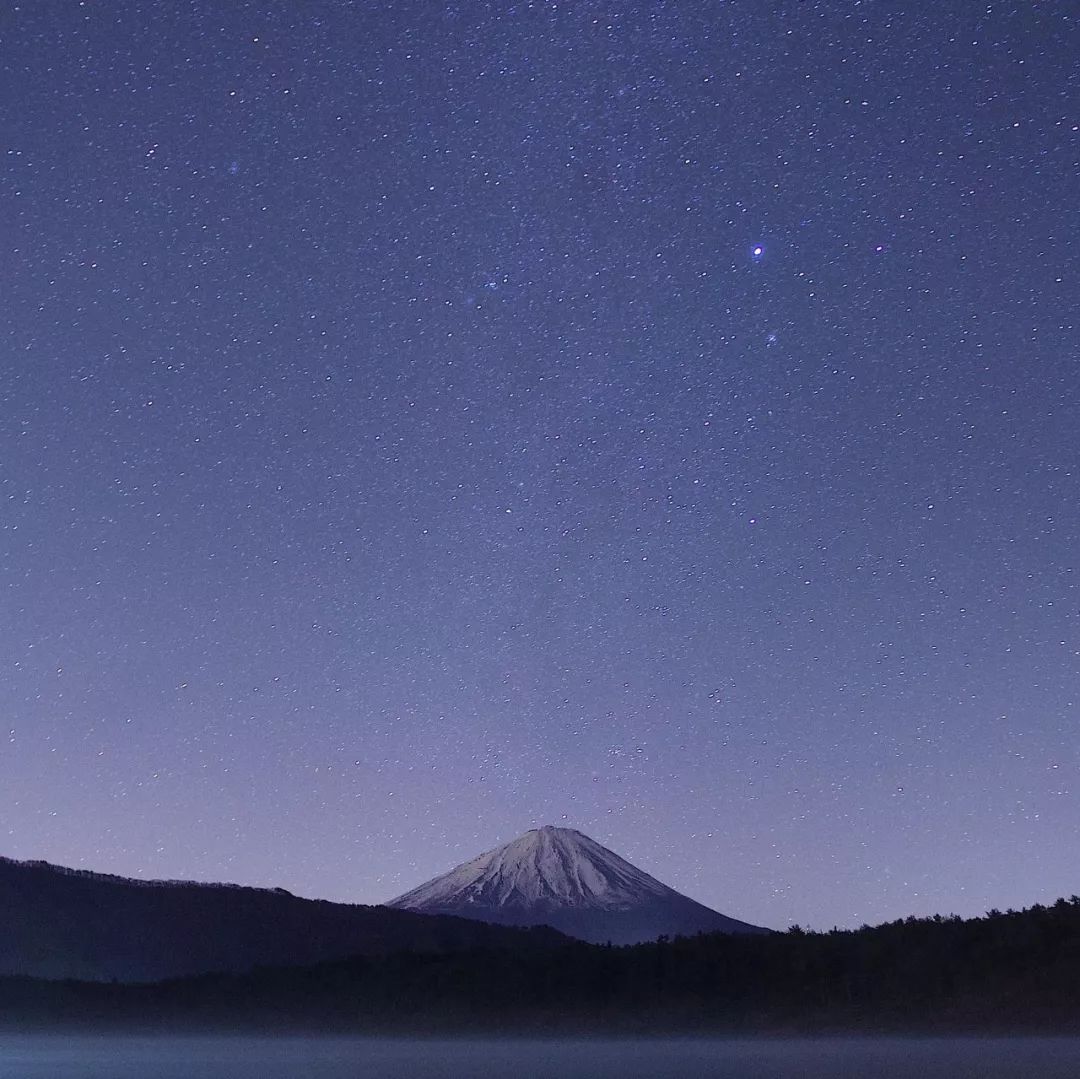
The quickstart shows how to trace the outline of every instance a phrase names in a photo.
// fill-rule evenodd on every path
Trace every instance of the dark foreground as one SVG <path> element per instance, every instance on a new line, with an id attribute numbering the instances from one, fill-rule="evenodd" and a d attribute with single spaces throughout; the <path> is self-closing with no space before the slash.
<path id="1" fill-rule="evenodd" d="M 676 1040 L 444 1041 L 322 1038 L 300 1039 L 15 1036 L 0 1039 L 0 1079 L 295 1079 L 457 1079 L 510 1076 L 516 1079 L 787 1079 L 859 1079 L 1074 1079 L 1080 1072 L 1080 1039 L 968 1039 Z"/>
<path id="2" fill-rule="evenodd" d="M 885 1035 L 1080 1035 L 1080 898 L 1019 912 L 997 913 L 967 921 L 951 918 L 914 919 L 850 932 L 806 933 L 799 930 L 761 936 L 716 934 L 624 948 L 567 943 L 556 948 L 484 949 L 363 956 L 330 964 L 257 970 L 247 974 L 217 974 L 145 986 L 0 978 L 0 1028 L 16 1031 L 116 1031 L 339 1035 L 447 1035 L 636 1036 Z"/>

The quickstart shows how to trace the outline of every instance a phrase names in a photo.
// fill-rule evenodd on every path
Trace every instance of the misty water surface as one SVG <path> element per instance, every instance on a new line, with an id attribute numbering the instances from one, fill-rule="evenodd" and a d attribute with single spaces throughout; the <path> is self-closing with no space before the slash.
<path id="1" fill-rule="evenodd" d="M 310 1039 L 57 1037 L 1 1036 L 0 1041 L 0 1079 L 294 1079 L 496 1079 L 502 1075 L 520 1079 L 781 1079 L 825 1079 L 835 1076 L 918 1079 L 1073 1079 L 1080 1074 L 1080 1039 L 850 1039 L 753 1041 L 691 1040 L 620 1041 L 416 1041 L 369 1039 Z"/>

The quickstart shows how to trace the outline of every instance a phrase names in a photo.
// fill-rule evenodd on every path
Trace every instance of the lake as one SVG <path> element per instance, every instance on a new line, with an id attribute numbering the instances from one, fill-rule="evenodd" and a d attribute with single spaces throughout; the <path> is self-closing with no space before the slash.
<path id="1" fill-rule="evenodd" d="M 1080 1039 L 899 1039 L 741 1040 L 693 1039 L 624 1040 L 400 1040 L 396 1039 L 187 1037 L 83 1037 L 0 1035 L 0 1079 L 377 1079 L 499 1079 L 701 1079 L 853 1079 L 1076 1079 L 1080 1074 Z"/>

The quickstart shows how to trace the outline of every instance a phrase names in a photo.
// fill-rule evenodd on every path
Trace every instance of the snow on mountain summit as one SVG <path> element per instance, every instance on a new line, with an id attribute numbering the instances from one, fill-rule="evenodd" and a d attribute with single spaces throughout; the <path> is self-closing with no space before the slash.
<path id="1" fill-rule="evenodd" d="M 661 936 L 714 931 L 753 932 L 758 928 L 720 914 L 675 891 L 579 831 L 549 825 L 528 831 L 510 843 L 477 857 L 391 901 L 388 906 L 425 913 L 452 914 L 477 920 L 515 925 L 549 924 L 572 936 L 596 942 L 633 943 Z"/>
<path id="2" fill-rule="evenodd" d="M 433 902 L 474 904 L 516 909 L 543 909 L 567 906 L 584 906 L 616 910 L 639 902 L 642 895 L 662 896 L 670 889 L 575 829 L 546 826 L 526 832 L 513 842 L 477 857 L 393 901 L 390 905 L 418 909 Z"/>

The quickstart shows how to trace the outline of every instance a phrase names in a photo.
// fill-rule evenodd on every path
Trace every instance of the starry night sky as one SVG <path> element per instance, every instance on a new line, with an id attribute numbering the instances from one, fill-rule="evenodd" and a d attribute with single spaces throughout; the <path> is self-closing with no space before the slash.
<path id="1" fill-rule="evenodd" d="M 237 880 L 335 899 L 378 902 L 542 822 L 576 826 L 694 898 L 761 925 L 850 925 L 928 911 L 975 913 L 1080 892 L 1080 118 L 1080 11 L 1073 2 L 698 0 L 438 3 L 26 0 L 0 12 L 3 178 L 0 205 L 0 853 L 133 875 Z"/>

